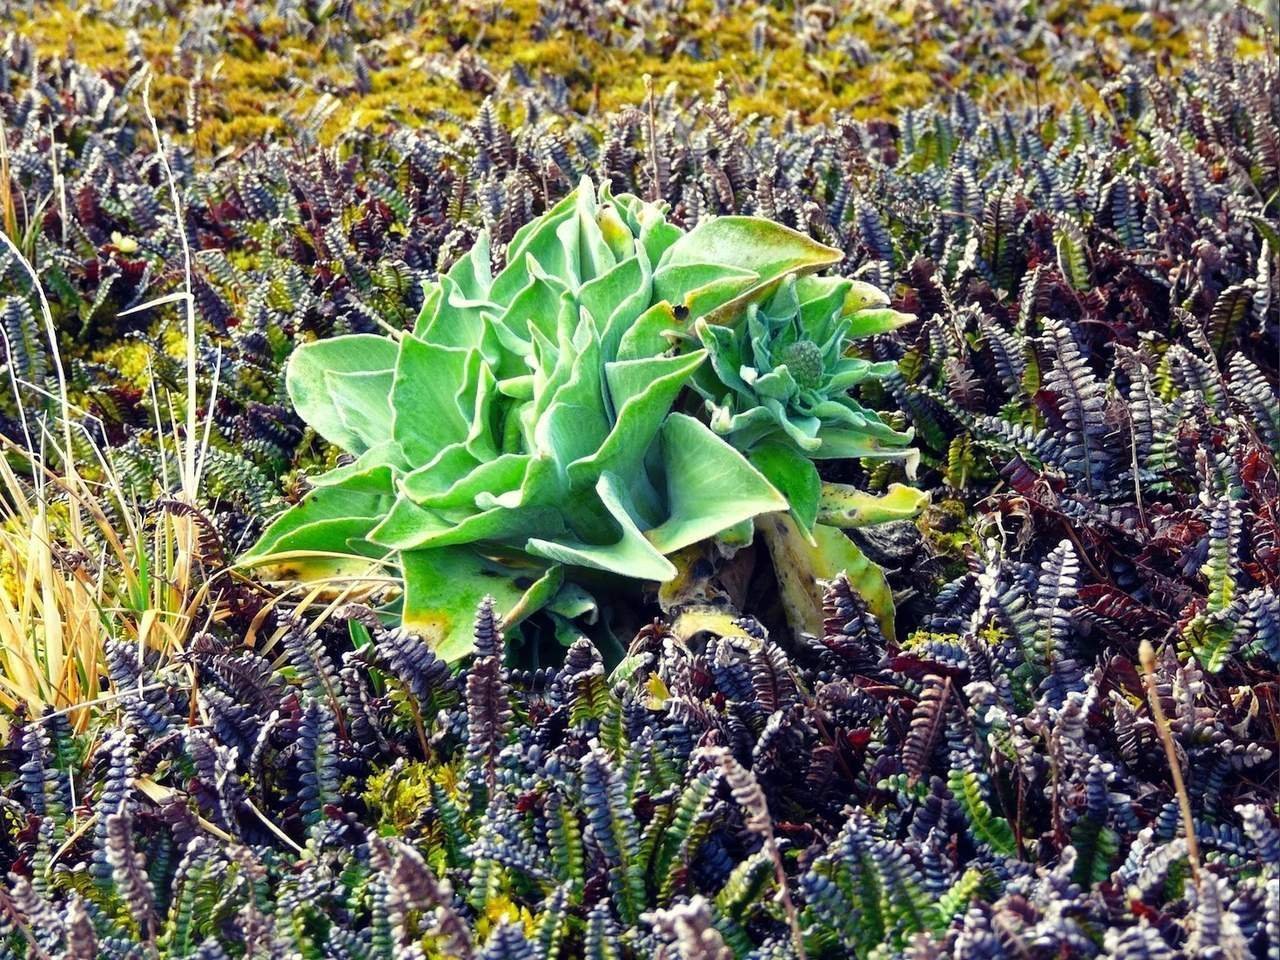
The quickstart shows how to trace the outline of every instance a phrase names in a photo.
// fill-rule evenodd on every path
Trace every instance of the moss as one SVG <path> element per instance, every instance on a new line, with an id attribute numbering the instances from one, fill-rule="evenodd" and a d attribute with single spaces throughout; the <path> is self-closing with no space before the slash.
<path id="1" fill-rule="evenodd" d="M 976 538 L 971 523 L 969 512 L 964 502 L 956 499 L 944 499 L 931 504 L 917 521 L 917 526 L 932 552 L 943 564 L 942 581 L 950 580 L 964 573 L 967 568 L 967 556 Z"/>
<path id="2" fill-rule="evenodd" d="M 374 774 L 368 779 L 363 798 L 366 805 L 379 824 L 379 833 L 388 836 L 402 836 L 421 819 L 422 812 L 431 806 L 430 788 L 431 769 L 427 764 L 416 763 L 401 767 L 391 766 Z"/>
<path id="3" fill-rule="evenodd" d="M 941 90 L 965 90 L 982 101 L 1073 100 L 1092 95 L 1087 76 L 1057 77 L 1039 34 L 1022 48 L 994 36 L 996 28 L 982 21 L 982 11 L 957 2 L 923 10 L 913 3 L 848 5 L 806 39 L 801 13 L 750 0 L 722 13 L 712 0 L 691 0 L 679 11 L 655 16 L 643 27 L 643 43 L 632 43 L 632 25 L 596 24 L 597 37 L 566 23 L 542 33 L 539 0 L 513 0 L 500 6 L 395 0 L 377 5 L 359 5 L 351 24 L 334 19 L 307 28 L 237 6 L 208 37 L 217 50 L 197 56 L 175 50 L 189 24 L 182 19 L 141 13 L 130 23 L 111 1 L 79 10 L 65 0 L 38 0 L 29 11 L 16 14 L 13 26 L 46 57 L 69 55 L 124 82 L 129 31 L 134 30 L 154 74 L 152 97 L 155 114 L 186 135 L 187 97 L 194 81 L 201 116 L 194 143 L 204 153 L 289 133 L 317 119 L 322 140 L 333 140 L 345 131 L 424 122 L 444 114 L 471 115 L 483 101 L 488 84 L 466 84 L 457 69 L 464 60 L 478 73 L 501 78 L 517 65 L 536 80 L 552 71 L 567 84 L 570 107 L 585 114 L 643 103 L 647 73 L 660 91 L 675 82 L 681 97 L 710 93 L 722 76 L 734 109 L 776 117 L 792 112 L 802 121 L 822 121 L 838 108 L 862 119 L 896 114 L 928 102 Z M 1186 55 L 1191 40 L 1173 19 L 1128 4 L 1063 2 L 1045 9 L 1054 30 L 1098 51 L 1098 59 L 1075 70 L 1114 69 L 1130 56 L 1156 51 L 1175 60 Z M 369 66 L 367 87 L 362 88 L 352 64 L 357 53 Z M 756 30 L 763 29 L 765 41 L 757 51 Z M 333 110 L 320 109 L 331 95 Z"/>
<path id="4" fill-rule="evenodd" d="M 149 381 L 149 362 L 151 351 L 147 344 L 136 340 L 123 340 L 93 353 L 90 358 L 95 362 L 103 364 L 114 370 L 120 381 L 140 389 L 146 389 Z"/>
<path id="5" fill-rule="evenodd" d="M 911 633 L 901 648 L 905 651 L 911 651 L 923 649 L 932 644 L 951 646 L 958 646 L 962 643 L 960 635 L 955 633 L 928 631 L 924 628 Z"/>

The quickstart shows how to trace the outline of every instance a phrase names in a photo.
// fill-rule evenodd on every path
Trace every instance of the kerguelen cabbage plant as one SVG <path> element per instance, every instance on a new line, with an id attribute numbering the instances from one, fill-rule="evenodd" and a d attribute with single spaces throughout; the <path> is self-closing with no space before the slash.
<path id="1" fill-rule="evenodd" d="M 660 208 L 631 196 L 613 196 L 587 183 L 516 235 L 508 247 L 506 268 L 493 277 L 485 236 L 430 289 L 414 330 L 400 336 L 348 335 L 301 346 L 287 365 L 287 391 L 299 414 L 321 435 L 356 459 L 314 480 L 314 489 L 271 524 L 244 560 L 272 566 L 279 579 L 305 579 L 354 573 L 371 562 L 396 561 L 404 579 L 402 620 L 450 659 L 469 651 L 471 613 L 484 594 L 496 595 L 508 627 L 540 607 L 574 602 L 562 589 L 565 566 L 648 580 L 667 581 L 677 573 L 668 555 L 763 515 L 788 509 L 788 499 L 741 452 L 701 421 L 672 408 L 708 354 L 685 335 L 693 324 L 726 322 L 774 291 L 784 279 L 833 265 L 842 255 L 795 231 L 759 218 L 721 216 L 686 232 L 667 222 Z"/>
<path id="2" fill-rule="evenodd" d="M 820 582 L 844 572 L 878 618 L 887 637 L 893 635 L 894 609 L 890 589 L 882 571 L 864 556 L 842 530 L 914 516 L 926 503 L 928 494 L 903 484 L 891 484 L 887 493 L 876 497 L 849 485 L 821 480 L 816 459 L 896 459 L 904 461 L 908 476 L 913 475 L 919 452 L 909 447 L 913 432 L 897 430 L 860 405 L 848 392 L 866 380 L 887 376 L 896 368 L 892 362 L 872 362 L 853 354 L 852 341 L 893 330 L 915 318 L 889 308 L 887 296 L 870 285 L 845 278 L 792 274 L 769 294 L 737 311 L 698 318 L 693 326 L 709 357 L 690 382 L 703 399 L 711 428 L 743 453 L 789 501 L 789 511 L 758 518 L 754 524 L 769 548 L 784 607 L 795 631 L 817 634 L 822 627 Z"/>
<path id="3" fill-rule="evenodd" d="M 763 302 L 750 304 L 737 315 L 699 318 L 694 327 L 709 357 L 690 382 L 705 400 L 711 428 L 747 456 L 789 499 L 791 513 L 803 534 L 810 534 L 817 520 L 845 528 L 915 514 L 924 499 L 922 492 L 895 484 L 885 496 L 873 497 L 845 484 L 821 483 L 814 459 L 897 459 L 906 461 L 908 473 L 913 473 L 919 452 L 909 447 L 913 433 L 895 430 L 848 393 L 862 382 L 892 374 L 896 363 L 868 361 L 851 353 L 851 341 L 895 330 L 915 317 L 888 308 L 888 296 L 870 285 L 846 278 L 790 275 Z"/>

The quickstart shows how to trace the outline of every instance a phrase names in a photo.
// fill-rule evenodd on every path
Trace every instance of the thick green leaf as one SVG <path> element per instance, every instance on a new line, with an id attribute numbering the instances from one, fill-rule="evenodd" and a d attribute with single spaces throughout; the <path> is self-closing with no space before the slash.
<path id="1" fill-rule="evenodd" d="M 838 276 L 804 276 L 796 278 L 794 285 L 794 294 L 801 320 L 801 326 L 806 330 L 815 329 L 827 323 L 837 311 L 846 315 L 859 307 L 847 307 L 854 281 Z M 866 284 L 861 285 L 879 293 L 877 289 Z M 855 294 L 852 298 L 856 303 L 860 298 Z"/>
<path id="2" fill-rule="evenodd" d="M 285 550 L 302 549 L 340 549 L 345 547 L 346 538 L 318 547 L 314 546 L 300 547 L 294 545 L 301 531 L 315 524 L 339 521 L 354 521 L 366 531 L 372 527 L 371 521 L 381 517 L 389 507 L 394 494 L 391 469 L 380 467 L 351 477 L 344 483 L 316 488 L 307 494 L 300 503 L 286 510 L 271 523 L 255 545 L 243 557 L 252 560 Z"/>
<path id="3" fill-rule="evenodd" d="M 576 256 L 570 256 L 560 238 L 560 229 L 575 216 L 577 195 L 577 191 L 570 194 L 547 214 L 518 231 L 507 251 L 508 268 L 492 283 L 490 295 L 493 300 L 505 304 L 511 302 L 517 292 L 534 272 L 533 263 L 542 275 L 553 277 L 570 286 L 576 286 L 578 281 L 569 271 L 576 271 Z"/>
<path id="4" fill-rule="evenodd" d="M 748 455 L 751 462 L 787 499 L 792 516 L 805 536 L 811 538 L 811 530 L 818 515 L 819 501 L 823 485 L 816 468 L 809 458 L 788 445 L 778 442 L 767 442 L 752 449 Z"/>
<path id="5" fill-rule="evenodd" d="M 582 619 L 588 623 L 595 623 L 600 615 L 596 599 L 582 587 L 576 584 L 568 583 L 562 586 L 548 604 L 547 609 L 569 619 Z"/>
<path id="6" fill-rule="evenodd" d="M 619 208 L 605 196 L 602 189 L 602 204 L 595 217 L 605 242 L 618 262 L 628 259 L 637 251 L 636 238 L 633 232 L 633 225 L 624 220 Z"/>
<path id="7" fill-rule="evenodd" d="M 559 565 L 552 565 L 538 578 L 528 586 L 517 605 L 509 610 L 503 620 L 504 627 L 509 630 L 517 625 L 529 616 L 545 608 L 554 608 L 564 586 L 564 568 Z"/>
<path id="8" fill-rule="evenodd" d="M 494 313 L 500 312 L 490 299 L 491 277 L 489 236 L 482 230 L 471 250 L 457 261 L 446 276 L 440 278 L 438 295 L 427 295 L 426 304 L 434 304 L 434 310 L 428 314 L 425 308 L 414 325 L 413 335 L 437 344 L 466 348 L 476 346 L 481 331 L 480 322 L 485 312 Z"/>
<path id="9" fill-rule="evenodd" d="M 386 371 L 358 372 L 326 371 L 323 378 L 329 396 L 336 399 L 337 418 L 345 435 L 357 438 L 360 445 L 350 451 L 358 453 L 385 444 L 391 437 L 392 411 L 386 397 L 390 382 Z"/>
<path id="10" fill-rule="evenodd" d="M 609 434 L 596 452 L 568 465 L 568 476 L 573 486 L 581 486 L 607 470 L 627 476 L 638 469 L 684 384 L 706 357 L 703 351 L 684 355 L 615 362 L 605 365 L 605 375 L 612 401 L 617 413 L 615 422 Z"/>
<path id="11" fill-rule="evenodd" d="M 683 306 L 688 312 L 684 322 L 691 322 L 759 285 L 759 276 L 754 271 L 727 266 L 723 263 L 696 262 L 668 266 L 654 276 L 654 289 L 657 296 L 673 305 Z"/>
<path id="12" fill-rule="evenodd" d="M 435 316 L 439 308 L 442 297 L 442 291 L 439 283 L 423 283 L 423 302 L 414 323 L 413 334 L 419 336 L 423 336 L 427 326 Z"/>
<path id="13" fill-rule="evenodd" d="M 780 224 L 760 218 L 744 216 L 722 216 L 705 220 L 674 243 L 664 255 L 658 267 L 667 268 L 694 263 L 722 263 L 753 272 L 764 282 L 792 273 L 806 273 L 837 264 L 844 258 L 841 251 L 814 240 L 807 235 Z"/>
<path id="14" fill-rule="evenodd" d="M 312 487 L 332 486 L 353 483 L 361 485 L 367 481 L 379 490 L 384 485 L 380 468 L 387 467 L 394 471 L 405 470 L 406 462 L 403 452 L 396 442 L 388 440 L 371 447 L 350 463 L 336 468 L 310 480 Z"/>
<path id="15" fill-rule="evenodd" d="M 708 323 L 700 319 L 695 326 L 700 341 L 706 345 L 710 358 L 709 369 L 705 368 L 699 371 L 698 382 L 704 395 L 715 396 L 724 391 L 716 379 L 732 390 L 746 392 L 750 386 L 741 378 L 743 369 L 750 366 L 749 360 L 743 356 L 742 345 L 736 332 L 729 328 Z"/>
<path id="16" fill-rule="evenodd" d="M 465 451 L 458 447 L 454 455 L 467 464 L 466 469 L 453 473 L 448 472 L 450 468 L 439 464 L 435 470 L 425 468 L 408 474 L 401 482 L 401 490 L 420 506 L 432 508 L 456 508 L 477 506 L 477 498 L 484 494 L 497 495 L 519 489 L 527 471 L 530 458 L 528 454 L 503 454 L 487 462 L 479 463 L 467 456 L 465 462 L 461 458 Z M 437 482 L 456 475 L 456 481 L 450 484 Z"/>
<path id="17" fill-rule="evenodd" d="M 887 309 L 866 309 L 853 314 L 849 320 L 849 336 L 852 340 L 890 332 L 912 322 L 916 319 L 915 315 Z"/>
<path id="18" fill-rule="evenodd" d="M 537 259 L 545 258 L 548 246 L 554 242 L 556 230 L 563 221 L 573 214 L 577 203 L 577 192 L 584 186 L 580 184 L 578 188 L 568 194 L 541 216 L 521 226 L 514 234 L 508 246 L 507 255 L 508 263 L 520 262 L 530 253 Z"/>
<path id="19" fill-rule="evenodd" d="M 617 258 L 607 241 L 597 219 L 599 212 L 595 192 L 589 180 L 584 177 L 575 193 L 575 214 L 558 228 L 557 233 L 561 240 L 563 248 L 572 255 L 576 283 L 572 284 L 574 289 L 611 270 L 617 264 Z"/>
<path id="20" fill-rule="evenodd" d="M 647 203 L 641 205 L 636 218 L 640 228 L 639 239 L 647 254 L 651 264 L 657 264 L 665 253 L 683 234 L 679 228 L 665 220 L 656 205 Z"/>
<path id="21" fill-rule="evenodd" d="M 447 446 L 467 440 L 471 419 L 463 410 L 461 395 L 466 386 L 475 383 L 481 359 L 477 351 L 428 343 L 415 337 L 405 337 L 401 343 L 391 394 L 391 405 L 394 410 L 393 435 L 412 463 L 428 462 Z"/>
<path id="22" fill-rule="evenodd" d="M 823 430 L 821 445 L 809 454 L 816 459 L 875 459 L 903 461 L 908 478 L 913 478 L 920 459 L 919 449 L 905 447 L 904 444 L 912 439 L 913 434 L 909 431 L 904 435 L 905 439 L 890 442 L 870 436 L 861 430 L 836 428 Z"/>
<path id="23" fill-rule="evenodd" d="M 597 451 L 612 427 L 603 403 L 602 366 L 599 338 L 594 328 L 584 324 L 575 336 L 571 374 L 555 392 L 550 404 L 537 422 L 534 431 L 534 451 L 549 454 L 562 468 Z"/>
<path id="24" fill-rule="evenodd" d="M 407 551 L 400 556 L 405 586 L 402 622 L 405 628 L 422 636 L 435 652 L 445 660 L 454 661 L 469 654 L 474 644 L 473 630 L 476 608 L 485 596 L 493 595 L 503 619 L 518 608 L 522 617 L 534 612 L 533 602 L 524 603 L 525 592 L 516 585 L 517 576 L 527 571 L 501 564 L 466 547 L 455 547 Z"/>
<path id="25" fill-rule="evenodd" d="M 799 232 L 779 224 L 758 218 L 741 216 L 722 216 L 705 221 L 679 239 L 667 250 L 655 271 L 655 289 L 662 297 L 665 278 L 682 266 L 701 263 L 719 263 L 754 272 L 758 278 L 755 285 L 717 308 L 711 316 L 718 322 L 732 322 L 732 317 L 748 302 L 761 297 L 787 274 L 808 273 L 839 263 L 844 257 L 839 250 L 822 244 Z"/>
<path id="26" fill-rule="evenodd" d="M 818 518 L 822 523 L 846 529 L 911 518 L 917 515 L 929 503 L 929 493 L 898 483 L 891 484 L 887 492 L 878 496 L 864 492 L 846 484 L 826 483 L 821 485 L 821 498 L 818 507 Z"/>
<path id="27" fill-rule="evenodd" d="M 893 361 L 873 362 L 854 357 L 842 359 L 835 367 L 830 378 L 828 390 L 832 392 L 839 390 L 844 392 L 869 378 L 885 378 L 897 372 L 897 364 Z"/>
<path id="28" fill-rule="evenodd" d="M 617 475 L 605 472 L 597 481 L 596 490 L 601 501 L 606 505 L 620 532 L 618 539 L 603 545 L 590 544 L 574 541 L 554 541 L 538 538 L 529 539 L 526 549 L 530 553 L 556 562 L 599 569 L 634 579 L 664 581 L 676 575 L 675 567 L 643 535 L 633 518 L 625 481 Z"/>
<path id="29" fill-rule="evenodd" d="M 564 528 L 558 511 L 548 507 L 493 507 L 481 510 L 439 511 L 420 507 L 403 494 L 396 499 L 383 519 L 368 535 L 372 541 L 388 548 L 407 550 L 470 543 L 480 541 L 518 543 L 531 535 L 554 535 Z"/>
<path id="30" fill-rule="evenodd" d="M 663 354 L 671 347 L 676 333 L 683 325 L 676 318 L 671 304 L 663 301 L 654 305 L 640 315 L 624 333 L 618 346 L 615 359 L 619 362 L 650 358 Z"/>
<path id="31" fill-rule="evenodd" d="M 355 562 L 345 558 L 381 557 L 387 551 L 368 542 L 369 535 L 390 508 L 392 501 L 390 468 L 382 467 L 348 479 L 345 483 L 313 489 L 299 504 L 290 508 L 272 522 L 251 550 L 241 557 L 242 562 L 262 569 L 263 576 L 270 580 L 318 579 L 369 566 L 366 558 Z M 306 556 L 302 554 L 324 554 L 329 556 Z"/>
<path id="32" fill-rule="evenodd" d="M 845 313 L 854 313 L 865 309 L 885 307 L 889 305 L 889 297 L 876 286 L 862 281 L 850 281 L 850 286 L 846 294 L 843 308 Z"/>
<path id="33" fill-rule="evenodd" d="M 493 279 L 491 269 L 491 245 L 488 231 L 481 231 L 471 249 L 450 268 L 447 275 L 452 284 L 455 297 L 459 302 L 474 303 L 484 302 L 488 298 Z"/>
<path id="34" fill-rule="evenodd" d="M 469 421 L 468 433 L 464 443 L 467 450 L 481 462 L 486 462 L 500 456 L 500 438 L 494 437 L 494 414 L 499 405 L 506 405 L 506 400 L 500 396 L 496 379 L 488 362 L 484 360 L 474 367 L 475 377 L 469 381 L 470 392 L 459 397 L 459 401 Z"/>
<path id="35" fill-rule="evenodd" d="M 400 482 L 400 489 L 418 503 L 429 504 L 436 497 L 447 494 L 454 486 L 464 480 L 471 472 L 479 467 L 480 463 L 462 443 L 457 443 L 440 450 L 424 464 L 405 475 Z"/>
<path id="36" fill-rule="evenodd" d="M 390 383 L 397 354 L 397 344 L 385 337 L 366 334 L 357 334 L 304 344 L 293 351 L 286 368 L 286 388 L 295 410 L 321 436 L 350 453 L 357 454 L 391 437 Z M 354 429 L 344 411 L 362 410 L 361 425 Z"/>
<path id="37" fill-rule="evenodd" d="M 649 306 L 652 298 L 652 276 L 647 256 L 640 247 L 639 255 L 619 264 L 607 273 L 585 284 L 579 292 L 579 302 L 595 322 L 602 346 L 602 355 L 606 361 L 615 359 L 621 337 Z"/>
<path id="38" fill-rule="evenodd" d="M 338 468 L 346 473 L 336 482 L 324 484 L 315 484 L 316 487 L 339 488 L 351 494 L 381 496 L 394 494 L 395 469 L 391 465 L 383 463 L 373 463 L 362 469 L 354 469 L 362 462 L 358 459 L 348 466 L 353 469 Z M 340 471 L 330 471 L 335 474 Z"/>
<path id="39" fill-rule="evenodd" d="M 863 312 L 876 312 L 888 307 L 890 302 L 889 297 L 878 288 L 868 283 L 835 276 L 803 276 L 796 279 L 795 290 L 803 324 L 807 330 L 824 323 L 837 309 L 842 317 L 849 318 Z M 855 325 L 855 331 L 849 335 L 855 338 L 866 334 L 858 333 Z M 908 319 L 911 315 L 899 314 Z"/>
<path id="40" fill-rule="evenodd" d="M 700 422 L 686 415 L 672 413 L 661 430 L 669 519 L 646 534 L 650 542 L 664 554 L 713 536 L 761 513 L 787 509 L 787 500 L 742 455 Z"/>

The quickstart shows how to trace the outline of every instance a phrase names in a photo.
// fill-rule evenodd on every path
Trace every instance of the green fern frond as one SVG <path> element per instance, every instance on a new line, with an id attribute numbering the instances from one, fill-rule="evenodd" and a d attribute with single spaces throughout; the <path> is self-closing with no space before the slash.
<path id="1" fill-rule="evenodd" d="M 974 838 L 992 849 L 995 853 L 1005 856 L 1013 856 L 1016 852 L 1016 841 L 1012 828 L 1007 820 L 994 814 L 985 798 L 979 774 L 954 768 L 948 778 L 948 788 L 960 807 L 971 828 Z"/>

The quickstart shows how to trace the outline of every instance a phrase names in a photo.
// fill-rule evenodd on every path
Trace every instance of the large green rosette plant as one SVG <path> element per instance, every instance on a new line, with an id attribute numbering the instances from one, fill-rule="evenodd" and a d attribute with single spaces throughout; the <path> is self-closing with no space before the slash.
<path id="1" fill-rule="evenodd" d="M 845 278 L 790 275 L 766 298 L 734 314 L 698 318 L 694 328 L 709 357 L 690 382 L 704 400 L 711 429 L 741 451 L 789 499 L 789 517 L 773 517 L 761 525 L 774 560 L 785 604 L 796 628 L 817 632 L 820 597 L 816 581 L 846 570 L 890 630 L 893 608 L 882 573 L 836 528 L 858 527 L 916 515 L 928 498 L 924 492 L 896 483 L 883 495 L 873 496 L 848 485 L 821 481 L 815 459 L 893 459 L 905 461 L 908 473 L 913 473 L 918 452 L 911 448 L 912 431 L 898 431 L 860 403 L 849 392 L 865 381 L 891 375 L 897 365 L 863 358 L 854 353 L 853 341 L 891 331 L 915 318 L 890 308 L 887 295 L 870 285 Z"/>
<path id="2" fill-rule="evenodd" d="M 485 236 L 430 289 L 415 329 L 400 336 L 352 335 L 306 344 L 291 355 L 285 384 L 295 409 L 317 433 L 355 458 L 313 481 L 314 489 L 270 525 L 244 561 L 269 567 L 277 579 L 313 579 L 351 574 L 369 563 L 394 564 L 403 579 L 402 623 L 425 636 L 448 659 L 469 652 L 471 612 L 484 594 L 496 595 L 508 626 L 542 606 L 573 605 L 563 589 L 566 567 L 660 582 L 676 575 L 669 554 L 767 513 L 787 510 L 787 499 L 740 451 L 697 419 L 672 408 L 707 354 L 679 336 L 692 323 L 730 318 L 776 289 L 784 279 L 838 262 L 839 253 L 785 227 L 755 218 L 722 216 L 685 233 L 666 221 L 660 208 L 631 196 L 613 197 L 586 184 L 517 233 L 507 249 L 507 267 L 493 277 Z"/>

